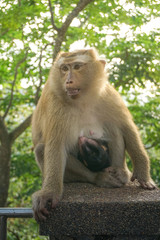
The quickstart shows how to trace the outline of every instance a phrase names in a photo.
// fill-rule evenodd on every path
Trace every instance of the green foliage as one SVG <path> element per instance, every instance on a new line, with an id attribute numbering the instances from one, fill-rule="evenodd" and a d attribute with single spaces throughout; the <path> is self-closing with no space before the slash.
<path id="1" fill-rule="evenodd" d="M 120 91 L 129 107 L 135 121 L 141 132 L 143 140 L 151 159 L 151 171 L 154 179 L 160 186 L 160 93 L 159 89 L 160 63 L 160 30 L 158 27 L 149 32 L 143 32 L 140 28 L 155 18 L 159 17 L 160 6 L 156 0 L 127 0 L 122 6 L 121 1 L 104 0 L 102 1 L 94 1 L 87 6 L 77 17 L 75 22 L 73 21 L 65 34 L 64 40 L 62 43 L 61 50 L 68 51 L 71 45 L 79 40 L 83 40 L 85 46 L 89 46 L 96 47 L 103 56 L 106 57 L 110 74 L 109 81 Z M 51 17 L 48 4 L 48 0 L 13 0 L 2 0 L 0 12 L 0 115 L 3 116 L 10 105 L 9 111 L 5 119 L 5 123 L 9 132 L 16 128 L 34 110 L 36 101 L 36 96 L 39 86 L 43 86 L 47 78 L 50 67 L 52 63 L 52 57 L 57 35 L 57 31 L 53 27 L 51 23 Z M 8 207 L 31 207 L 31 194 L 40 188 L 41 184 L 41 174 L 34 160 L 31 138 L 31 132 L 28 128 L 15 142 L 12 148 L 10 183 L 8 202 Z M 43 239 L 38 236 L 37 226 L 33 220 L 14 219 L 9 221 L 8 227 L 9 231 L 8 239 Z M 54 22 L 57 27 L 60 28 L 68 15 L 73 11 L 79 0 L 68 1 L 60 0 L 51 0 L 54 16 Z M 128 29 L 125 33 L 121 31 L 124 28 Z"/>
<path id="2" fill-rule="evenodd" d="M 146 33 L 136 35 L 134 39 L 127 42 L 125 38 L 113 40 L 110 46 L 110 51 L 107 51 L 106 54 L 108 57 L 108 59 L 118 59 L 119 61 L 115 63 L 111 70 L 110 81 L 114 83 L 116 86 L 125 85 L 128 89 L 133 85 L 137 84 L 141 87 L 145 87 L 145 80 L 149 80 L 155 84 L 159 83 L 160 65 L 160 43 L 156 41 L 156 36 L 160 35 L 151 32 L 150 35 L 144 34 Z"/>
<path id="3" fill-rule="evenodd" d="M 31 132 L 30 128 L 19 137 L 13 147 L 13 150 L 11 166 L 11 176 L 9 193 L 8 202 L 8 207 L 31 207 L 31 195 L 41 187 L 41 175 L 36 163 L 34 159 L 32 147 L 31 136 Z M 8 239 L 12 240 L 16 240 L 18 235 L 18 239 L 27 240 L 37 239 L 35 240 L 43 239 L 49 239 L 46 237 L 39 237 L 38 228 L 37 223 L 32 219 L 8 219 Z"/>
<path id="4" fill-rule="evenodd" d="M 148 151 L 150 157 L 151 163 L 151 173 L 153 177 L 153 178 L 158 185 L 160 185 L 160 173 L 159 175 L 160 167 L 160 140 L 159 142 L 160 134 L 160 90 L 158 89 L 150 91 L 150 93 L 145 92 L 143 94 L 139 92 L 134 89 L 134 98 L 127 96 L 127 100 L 129 104 L 129 108 L 132 113 L 133 116 L 136 124 L 139 128 L 141 131 L 142 138 L 146 148 Z M 150 96 L 147 95 L 150 94 Z"/>
<path id="5" fill-rule="evenodd" d="M 39 231 L 36 221 L 32 219 L 9 219 L 8 222 L 8 228 L 7 239 L 10 240 L 15 240 L 19 239 L 24 240 L 46 240 L 50 238 L 48 237 L 43 236 L 39 236 Z"/>

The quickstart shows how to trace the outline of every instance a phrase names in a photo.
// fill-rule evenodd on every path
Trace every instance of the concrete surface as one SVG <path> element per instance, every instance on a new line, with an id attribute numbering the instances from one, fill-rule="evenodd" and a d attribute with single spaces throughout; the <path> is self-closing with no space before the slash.
<path id="1" fill-rule="evenodd" d="M 156 240 L 160 239 L 160 190 L 152 190 L 154 191 L 144 190 L 137 186 L 132 185 L 121 188 L 110 189 L 97 187 L 90 184 L 73 183 L 71 184 L 66 184 L 64 188 L 64 194 L 63 199 L 56 208 L 57 209 L 52 210 L 51 214 L 47 220 L 40 224 L 40 234 L 43 235 L 50 236 L 50 239 L 69 239 L 74 238 L 80 240 L 94 239 L 97 240 L 108 239 L 127 240 L 133 239 Z"/>

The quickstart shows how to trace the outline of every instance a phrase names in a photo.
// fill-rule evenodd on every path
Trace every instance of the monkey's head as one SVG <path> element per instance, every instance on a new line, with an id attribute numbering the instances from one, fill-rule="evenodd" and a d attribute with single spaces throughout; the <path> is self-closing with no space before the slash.
<path id="1" fill-rule="evenodd" d="M 86 95 L 87 97 L 89 93 L 95 94 L 99 92 L 104 85 L 105 79 L 106 81 L 104 68 L 105 66 L 105 61 L 99 59 L 97 53 L 93 48 L 88 50 L 77 50 L 73 52 L 69 52 L 65 53 L 63 52 L 58 54 L 57 58 L 53 66 L 52 72 L 52 76 L 49 81 L 53 81 L 53 85 L 52 85 L 56 92 L 61 93 L 61 95 L 71 99 L 76 99 Z"/>
<path id="2" fill-rule="evenodd" d="M 78 144 L 78 158 L 86 167 L 92 171 L 97 172 L 95 171 L 100 171 L 111 166 L 111 163 L 109 155 L 108 145 L 106 141 L 99 139 L 93 139 L 89 138 L 82 136 L 84 137 L 79 137 Z"/>

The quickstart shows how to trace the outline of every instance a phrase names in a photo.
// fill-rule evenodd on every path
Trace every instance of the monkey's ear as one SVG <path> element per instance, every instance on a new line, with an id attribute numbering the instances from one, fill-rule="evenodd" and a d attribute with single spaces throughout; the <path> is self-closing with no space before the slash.
<path id="1" fill-rule="evenodd" d="M 104 68 L 106 64 L 106 61 L 104 60 L 99 60 L 102 64 Z"/>

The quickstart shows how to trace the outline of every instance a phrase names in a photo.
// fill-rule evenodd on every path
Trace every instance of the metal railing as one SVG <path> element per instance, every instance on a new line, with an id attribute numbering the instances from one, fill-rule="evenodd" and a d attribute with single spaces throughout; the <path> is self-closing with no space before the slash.
<path id="1" fill-rule="evenodd" d="M 6 240 L 7 238 L 7 219 L 10 218 L 32 218 L 33 216 L 33 212 L 31 208 L 0 208 L 0 240 Z"/>

